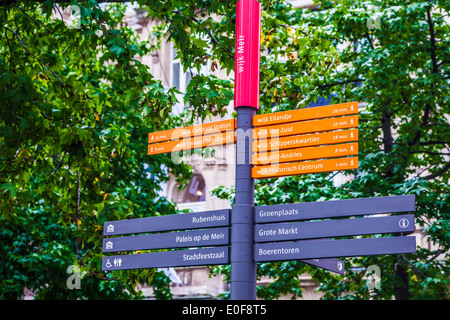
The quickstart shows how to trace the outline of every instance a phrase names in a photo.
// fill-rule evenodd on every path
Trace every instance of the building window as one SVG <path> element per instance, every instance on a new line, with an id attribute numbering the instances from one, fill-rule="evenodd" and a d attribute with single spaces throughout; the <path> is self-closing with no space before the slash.
<path id="1" fill-rule="evenodd" d="M 183 66 L 180 59 L 177 56 L 177 50 L 171 42 L 170 67 L 170 86 L 175 88 L 182 93 L 175 95 L 178 101 L 175 105 L 173 111 L 174 114 L 177 115 L 181 114 L 185 108 L 189 106 L 184 104 L 184 99 L 183 95 L 186 91 L 186 89 L 190 81 L 195 74 L 193 70 L 188 69 L 186 73 L 183 70 Z"/>
<path id="2" fill-rule="evenodd" d="M 203 178 L 200 174 L 194 174 L 188 186 L 184 192 L 183 191 L 182 199 L 182 203 L 196 202 L 201 201 L 205 201 L 205 182 Z"/>
<path id="3" fill-rule="evenodd" d="M 171 86 L 176 88 L 181 92 L 185 92 L 188 85 L 191 79 L 196 73 L 192 70 L 188 69 L 186 73 L 184 73 L 182 64 L 179 58 L 177 58 L 177 50 L 171 42 Z"/>
<path id="4" fill-rule="evenodd" d="M 193 212 L 207 210 L 205 209 L 206 201 L 206 186 L 205 181 L 203 177 L 200 173 L 196 172 L 193 175 L 186 188 L 180 191 L 175 183 L 171 189 L 172 193 L 168 195 L 175 202 L 176 202 L 179 209 L 190 209 L 194 211 Z"/>

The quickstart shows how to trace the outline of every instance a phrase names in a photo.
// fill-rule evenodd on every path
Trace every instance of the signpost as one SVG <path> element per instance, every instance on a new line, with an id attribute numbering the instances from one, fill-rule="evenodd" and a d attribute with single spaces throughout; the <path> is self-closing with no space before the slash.
<path id="1" fill-rule="evenodd" d="M 358 168 L 358 157 L 351 157 L 349 158 L 343 158 L 323 160 L 303 162 L 270 165 L 266 166 L 260 166 L 252 168 L 252 176 L 257 179 L 279 177 L 294 175 L 316 173 L 343 170 L 354 169 Z"/>
<path id="2" fill-rule="evenodd" d="M 104 235 L 108 236 L 113 235 L 118 235 L 139 233 L 154 232 L 169 231 L 187 229 L 193 229 L 228 226 L 230 209 L 224 209 L 222 210 L 218 210 L 199 212 L 193 213 L 143 218 L 105 222 L 104 227 Z"/>
<path id="3" fill-rule="evenodd" d="M 407 233 L 415 231 L 414 222 L 414 215 L 403 215 L 399 216 L 393 216 L 370 218 L 363 218 L 345 219 L 321 221 L 305 222 L 283 223 L 256 225 L 255 230 L 255 242 L 270 242 L 292 240 L 298 240 L 322 238 L 340 237 L 375 234 L 396 233 Z"/>
<path id="4" fill-rule="evenodd" d="M 150 144 L 148 146 L 148 155 L 152 155 L 179 151 L 196 149 L 213 146 L 219 145 L 232 144 L 235 142 L 235 133 L 232 129 L 224 132 L 218 132 L 205 135 L 201 135 L 192 137 L 188 137 L 181 140 L 175 140 L 158 143 Z"/>
<path id="5" fill-rule="evenodd" d="M 148 140 L 149 144 L 153 143 L 178 140 L 183 138 L 187 138 L 195 136 L 200 136 L 210 134 L 215 134 L 235 129 L 235 119 L 229 119 L 229 120 L 225 120 L 204 124 L 185 127 L 149 133 Z"/>
<path id="6" fill-rule="evenodd" d="M 358 102 L 350 102 L 334 105 L 330 105 L 313 108 L 301 109 L 289 111 L 268 114 L 256 115 L 253 119 L 253 126 L 257 127 L 261 126 L 278 124 L 292 122 L 325 118 L 341 116 L 345 115 L 358 114 Z"/>
<path id="7" fill-rule="evenodd" d="M 279 205 L 259 206 L 255 207 L 255 223 L 268 223 L 288 221 L 310 220 L 315 219 L 327 219 L 331 218 L 370 215 L 405 212 L 415 211 L 415 195 L 403 195 L 401 196 L 392 196 L 368 198 L 338 200 L 318 202 L 286 204 Z"/>
<path id="8" fill-rule="evenodd" d="M 301 259 L 302 262 L 313 266 L 319 267 L 323 269 L 331 271 L 339 274 L 344 275 L 345 273 L 344 261 L 337 259 L 333 258 L 329 258 L 327 259 Z"/>
<path id="9" fill-rule="evenodd" d="M 152 155 L 223 144 L 236 143 L 235 203 L 232 209 L 216 210 L 193 213 L 105 222 L 104 228 L 103 253 L 134 251 L 134 254 L 104 255 L 101 266 L 103 271 L 182 266 L 230 264 L 230 296 L 232 300 L 256 300 L 257 262 L 296 260 L 341 274 L 345 272 L 343 257 L 411 253 L 415 252 L 415 236 L 406 236 L 415 230 L 414 215 L 397 213 L 415 211 L 415 199 L 413 195 L 395 196 L 262 206 L 254 206 L 254 179 L 260 179 L 358 168 L 358 103 L 356 102 L 260 115 L 255 115 L 259 107 L 260 35 L 261 5 L 257 0 L 239 0 L 236 5 L 235 107 L 238 119 L 219 121 L 207 124 L 149 133 L 148 155 Z M 384 237 L 344 239 L 340 237 L 375 235 Z M 139 253 L 135 251 L 168 249 L 168 251 Z"/>
<path id="10" fill-rule="evenodd" d="M 288 136 L 307 133 L 327 131 L 357 127 L 358 125 L 358 116 L 350 116 L 346 117 L 343 117 L 310 121 L 289 123 L 285 124 L 263 127 L 257 127 L 253 132 L 253 138 L 258 139 L 273 137 L 277 137 Z"/>
<path id="11" fill-rule="evenodd" d="M 252 142 L 252 152 L 260 152 L 272 150 L 278 150 L 313 146 L 358 141 L 358 129 L 352 129 L 350 130 L 337 131 L 323 133 L 292 136 L 283 137 L 271 139 L 256 140 Z"/>
<path id="12" fill-rule="evenodd" d="M 117 270 L 123 270 L 147 268 L 160 268 L 180 266 L 214 265 L 229 264 L 228 247 L 218 247 L 216 248 L 211 248 L 187 250 L 181 250 L 162 252 L 145 253 L 139 254 L 125 255 L 107 256 L 102 259 L 102 270 L 108 271 Z"/>
<path id="13" fill-rule="evenodd" d="M 304 259 L 319 258 L 344 257 L 361 256 L 384 255 L 410 253 L 415 252 L 416 248 L 415 236 L 409 236 L 407 237 L 395 237 L 373 238 L 350 239 L 330 240 L 310 240 L 294 242 L 285 242 L 261 244 L 255 244 L 255 261 L 260 262 Z"/>
<path id="14" fill-rule="evenodd" d="M 410 215 L 356 218 L 319 221 L 293 222 L 290 221 L 300 221 L 349 217 L 415 211 L 415 197 L 411 195 L 329 201 L 263 206 L 255 206 L 255 261 L 260 262 L 287 260 L 299 260 L 340 274 L 344 273 L 344 261 L 332 258 L 358 255 L 395 254 L 386 248 L 384 240 L 371 242 L 365 251 L 357 248 L 368 243 L 364 241 L 355 243 L 340 240 L 328 239 L 343 237 L 376 234 L 407 234 L 415 231 L 414 215 Z M 399 242 L 393 238 L 373 238 L 377 239 L 394 239 L 387 246 L 393 246 L 393 250 L 408 252 L 415 252 L 415 237 L 410 237 L 404 242 Z M 315 247 L 315 242 L 319 242 L 317 253 L 311 254 L 304 251 L 304 247 Z M 342 254 L 335 248 L 342 245 L 347 246 L 349 251 Z M 276 250 L 272 251 L 272 244 L 277 242 L 281 244 L 275 244 Z M 298 253 L 297 257 L 290 254 Z"/>
<path id="15" fill-rule="evenodd" d="M 359 112 L 357 102 L 284 112 L 263 115 L 253 120 L 258 126 L 253 132 L 253 138 L 257 140 L 252 144 L 252 150 L 257 151 L 252 158 L 252 162 L 255 166 L 252 170 L 252 177 L 256 179 L 280 177 L 294 175 L 354 169 L 358 168 L 358 157 L 340 157 L 358 154 L 358 143 L 344 144 L 335 144 L 340 142 L 357 141 L 357 131 L 336 131 L 336 130 L 353 128 L 358 126 L 358 115 L 342 116 Z M 282 123 L 277 125 L 263 126 L 268 123 Z M 322 160 L 304 162 L 304 160 L 320 159 Z M 290 137 L 281 141 L 278 137 Z M 306 133 L 317 133 L 310 135 L 300 135 Z M 312 147 L 307 146 L 325 145 L 326 146 Z M 287 150 L 277 151 L 280 147 Z M 324 131 L 332 131 L 328 133 L 320 133 Z M 291 149 L 300 145 L 300 148 Z M 315 116 L 319 119 L 312 120 Z"/>
<path id="16" fill-rule="evenodd" d="M 349 144 L 330 145 L 326 146 L 316 147 L 301 148 L 270 152 L 258 153 L 253 154 L 252 163 L 256 165 L 284 162 L 289 162 L 307 160 L 322 158 L 341 157 L 339 156 L 357 155 L 358 151 L 358 143 L 351 143 Z"/>
<path id="17" fill-rule="evenodd" d="M 103 241 L 103 252 L 113 252 L 128 251 L 173 248 L 202 247 L 207 246 L 229 245 L 229 228 L 215 228 L 213 229 L 176 232 L 170 232 L 145 235 L 111 238 L 105 238 Z"/>
<path id="18" fill-rule="evenodd" d="M 152 233 L 151 234 L 122 237 L 111 237 L 103 239 L 103 253 L 159 249 L 187 248 L 192 247 L 215 247 L 203 249 L 181 250 L 162 252 L 112 256 L 103 257 L 102 270 L 116 270 L 181 266 L 229 264 L 229 237 L 230 209 L 225 209 L 183 214 L 104 222 L 104 236 L 114 236 L 127 234 Z M 201 229 L 188 231 L 172 232 L 186 229 Z"/>

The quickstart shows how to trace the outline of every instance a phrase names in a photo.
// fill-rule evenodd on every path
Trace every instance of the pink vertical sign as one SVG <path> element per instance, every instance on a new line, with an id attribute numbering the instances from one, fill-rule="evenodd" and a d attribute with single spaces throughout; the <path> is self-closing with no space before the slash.
<path id="1" fill-rule="evenodd" d="M 261 6 L 259 2 L 255 0 L 241 0 L 237 2 L 236 12 L 235 67 L 235 80 L 234 103 L 235 108 L 242 106 L 253 107 L 259 109 L 259 93 L 260 71 L 260 34 L 261 12 Z"/>

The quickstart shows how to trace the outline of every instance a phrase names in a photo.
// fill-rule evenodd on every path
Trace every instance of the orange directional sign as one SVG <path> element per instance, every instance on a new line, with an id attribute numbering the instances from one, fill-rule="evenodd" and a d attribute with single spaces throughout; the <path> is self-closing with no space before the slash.
<path id="1" fill-rule="evenodd" d="M 253 126 L 257 127 L 262 126 L 293 122 L 316 119 L 326 118 L 347 115 L 354 114 L 358 114 L 358 102 L 348 102 L 350 103 L 345 103 L 333 105 L 295 110 L 283 112 L 278 112 L 269 114 L 257 115 L 253 117 Z"/>
<path id="2" fill-rule="evenodd" d="M 263 165 L 306 160 L 325 158 L 332 158 L 358 154 L 358 143 L 350 143 L 348 144 L 340 144 L 317 147 L 298 148 L 274 152 L 255 153 L 252 157 L 252 163 L 255 165 Z"/>
<path id="3" fill-rule="evenodd" d="M 313 161 L 281 164 L 262 166 L 257 166 L 252 168 L 252 177 L 256 179 L 260 179 L 305 174 L 343 170 L 354 169 L 358 168 L 358 157 L 347 157 L 345 158 L 332 159 Z"/>
<path id="4" fill-rule="evenodd" d="M 293 136 L 282 137 L 278 139 L 268 139 L 254 140 L 252 143 L 252 152 L 259 152 L 271 150 L 279 150 L 310 146 L 331 144 L 355 141 L 358 141 L 358 129 L 352 129 L 350 130 L 346 130 L 331 132 Z"/>
<path id="5" fill-rule="evenodd" d="M 237 120 L 231 119 L 203 124 L 161 131 L 157 132 L 149 133 L 148 143 L 155 143 L 159 142 L 175 140 L 196 136 L 200 136 L 208 134 L 223 132 L 235 129 L 235 121 Z"/>
<path id="6" fill-rule="evenodd" d="M 254 129 L 253 138 L 257 139 L 268 138 L 273 138 L 300 134 L 334 130 L 351 128 L 358 126 L 358 116 L 353 116 L 341 117 L 318 120 L 298 122 L 291 123 L 272 126 L 268 126 Z"/>
<path id="7" fill-rule="evenodd" d="M 221 132 L 213 134 L 201 136 L 196 136 L 192 138 L 185 138 L 180 140 L 151 144 L 148 145 L 148 155 L 153 155 L 178 151 L 185 150 L 189 150 L 207 147 L 227 144 L 234 143 L 235 139 L 235 130 L 230 130 L 225 132 Z"/>

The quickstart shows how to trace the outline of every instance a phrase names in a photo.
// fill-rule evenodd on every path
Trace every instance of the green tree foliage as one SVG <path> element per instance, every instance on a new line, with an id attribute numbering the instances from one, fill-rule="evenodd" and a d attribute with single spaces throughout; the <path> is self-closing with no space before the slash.
<path id="1" fill-rule="evenodd" d="M 175 88 L 166 89 L 138 59 L 156 50 L 151 39 L 139 39 L 137 33 L 122 24 L 126 7 L 117 5 L 102 8 L 94 1 L 78 3 L 81 13 L 80 28 L 69 28 L 61 18 L 60 13 L 68 4 L 55 5 L 51 2 L 19 1 L 5 4 L 0 8 L 1 33 L 0 44 L 0 181 L 1 243 L 0 290 L 2 298 L 19 298 L 26 287 L 36 293 L 36 298 L 139 298 L 141 293 L 134 291 L 137 283 L 157 284 L 156 290 L 167 297 L 167 282 L 164 275 L 154 270 L 134 271 L 105 275 L 101 270 L 103 222 L 113 220 L 176 213 L 174 205 L 158 195 L 161 183 L 168 180 L 169 172 L 175 175 L 182 184 L 189 176 L 191 169 L 182 165 L 173 165 L 169 158 L 161 156 L 146 157 L 147 132 L 182 126 L 181 119 L 168 116 L 175 101 Z M 66 283 L 68 265 L 79 265 L 82 271 L 81 290 L 68 290 Z"/>
<path id="2" fill-rule="evenodd" d="M 353 43 L 352 48 L 344 49 L 340 55 L 342 64 L 334 76 L 318 85 L 323 91 L 322 95 L 339 94 L 339 99 L 365 101 L 367 105 L 361 114 L 360 167 L 352 181 L 338 188 L 341 196 L 375 196 L 393 194 L 416 194 L 416 223 L 422 230 L 418 242 L 429 243 L 418 250 L 417 254 L 390 257 L 355 259 L 359 265 L 379 264 L 382 272 L 382 287 L 377 297 L 383 299 L 394 297 L 398 299 L 440 299 L 449 297 L 448 284 L 450 272 L 448 261 L 449 243 L 449 203 L 448 199 L 450 126 L 448 121 L 449 107 L 450 43 L 448 37 L 450 27 L 448 18 L 450 7 L 448 1 L 417 1 L 408 4 L 400 1 L 361 2 L 341 1 L 320 12 L 307 14 L 308 18 L 329 25 L 329 36 L 334 46 L 343 46 L 345 39 Z M 351 292 L 351 297 L 362 298 L 367 296 L 367 287 L 352 280 L 355 274 L 350 273 L 345 279 L 341 291 Z M 325 290 L 327 297 L 339 297 L 341 292 L 335 292 L 328 283 Z"/>

